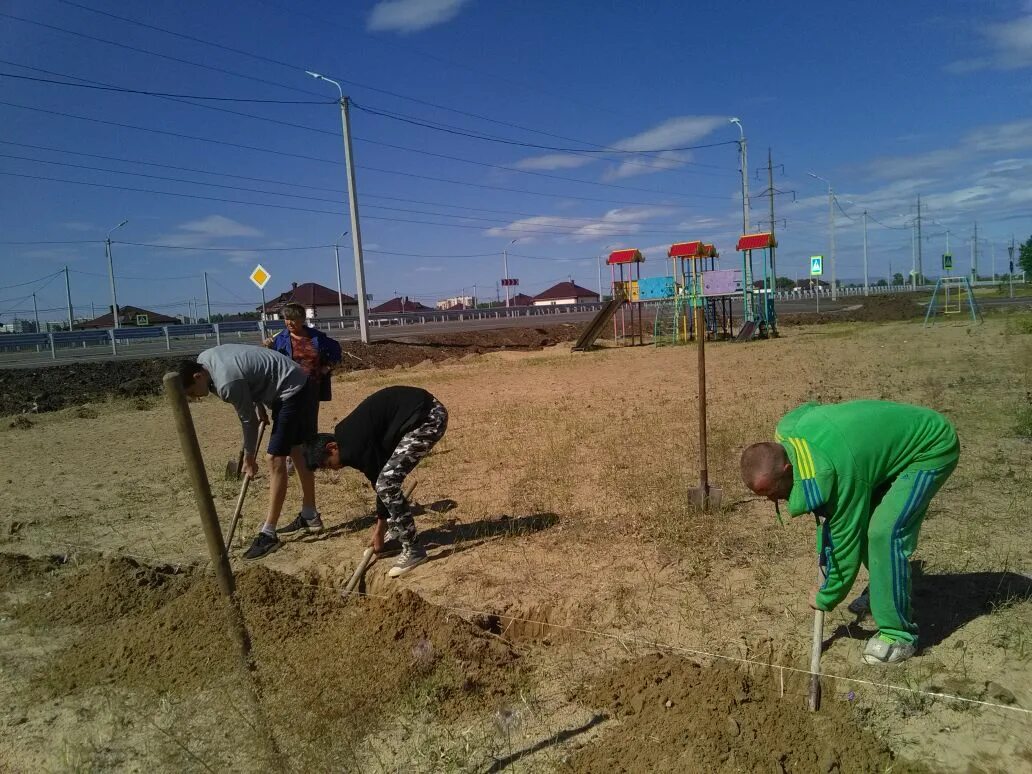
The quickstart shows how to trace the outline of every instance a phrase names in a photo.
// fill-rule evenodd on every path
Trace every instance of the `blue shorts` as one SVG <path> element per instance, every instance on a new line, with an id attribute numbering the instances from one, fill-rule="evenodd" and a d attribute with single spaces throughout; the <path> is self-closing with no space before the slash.
<path id="1" fill-rule="evenodd" d="M 272 418 L 273 422 L 267 450 L 269 455 L 282 457 L 289 456 L 293 448 L 302 445 L 317 434 L 318 392 L 309 381 L 301 391 L 272 407 Z"/>

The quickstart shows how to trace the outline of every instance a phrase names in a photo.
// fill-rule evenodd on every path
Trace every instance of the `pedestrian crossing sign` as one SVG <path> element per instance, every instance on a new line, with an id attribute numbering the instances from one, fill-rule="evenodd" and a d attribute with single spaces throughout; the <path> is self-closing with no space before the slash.
<path id="1" fill-rule="evenodd" d="M 951 254 L 947 253 L 942 255 L 942 269 L 945 271 L 951 271 L 953 267 L 953 258 Z"/>
<path id="2" fill-rule="evenodd" d="M 810 272 L 811 276 L 823 275 L 823 256 L 819 255 L 810 257 Z"/>

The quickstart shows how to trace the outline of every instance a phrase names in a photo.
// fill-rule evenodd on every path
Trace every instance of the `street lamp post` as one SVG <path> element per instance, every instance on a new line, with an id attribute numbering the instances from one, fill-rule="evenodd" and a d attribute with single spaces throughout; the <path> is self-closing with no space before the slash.
<path id="1" fill-rule="evenodd" d="M 831 279 L 831 292 L 832 300 L 837 300 L 836 259 L 836 241 L 834 207 L 834 194 L 832 185 L 828 180 L 809 171 L 808 175 L 825 183 L 828 187 L 829 218 L 830 257 Z"/>
<path id="2" fill-rule="evenodd" d="M 744 134 L 744 130 L 740 119 L 736 117 L 732 117 L 728 121 L 738 126 L 740 134 L 739 147 L 740 151 L 743 206 L 743 235 L 750 232 L 749 218 L 748 173 L 746 138 Z"/>
<path id="3" fill-rule="evenodd" d="M 514 238 L 503 250 L 503 274 L 506 281 L 505 283 L 506 291 L 506 308 L 510 307 L 510 287 L 508 283 L 509 275 L 507 265 L 507 250 L 518 241 L 518 238 Z"/>
<path id="4" fill-rule="evenodd" d="M 369 344 L 368 320 L 363 257 L 354 165 L 352 153 L 349 111 L 349 100 L 343 93 L 340 83 L 318 73 L 306 71 L 313 78 L 331 83 L 338 88 L 341 115 L 348 188 L 350 216 L 356 275 L 356 283 L 360 330 L 360 339 L 364 344 Z"/>
<path id="5" fill-rule="evenodd" d="M 338 289 L 339 313 L 342 318 L 344 317 L 343 300 L 340 266 L 339 253 L 339 242 L 349 233 L 345 231 L 340 234 L 334 244 L 336 269 L 336 273 Z"/>
<path id="6" fill-rule="evenodd" d="M 111 234 L 128 223 L 127 218 L 108 231 L 105 243 L 107 262 L 108 262 L 110 286 L 112 303 L 113 328 L 119 328 L 119 320 L 115 280 L 113 270 L 112 245 Z"/>

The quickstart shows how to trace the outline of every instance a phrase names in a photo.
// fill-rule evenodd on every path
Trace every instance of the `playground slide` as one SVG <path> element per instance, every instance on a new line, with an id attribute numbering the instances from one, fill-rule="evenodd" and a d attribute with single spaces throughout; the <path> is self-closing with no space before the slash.
<path id="1" fill-rule="evenodd" d="M 756 329 L 756 322 L 752 321 L 747 321 L 742 328 L 734 340 L 737 342 L 741 342 L 750 341 L 754 336 Z"/>
<path id="2" fill-rule="evenodd" d="M 573 351 L 584 351 L 590 348 L 601 333 L 603 328 L 624 302 L 623 297 L 614 297 L 605 304 L 582 332 L 573 347 Z"/>

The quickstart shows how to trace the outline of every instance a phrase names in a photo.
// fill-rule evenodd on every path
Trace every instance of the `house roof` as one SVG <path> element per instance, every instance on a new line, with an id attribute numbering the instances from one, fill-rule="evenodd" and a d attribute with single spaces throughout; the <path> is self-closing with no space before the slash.
<path id="1" fill-rule="evenodd" d="M 310 282 L 301 284 L 294 283 L 292 288 L 267 302 L 264 309 L 268 313 L 277 313 L 282 306 L 289 302 L 299 303 L 308 308 L 323 306 L 338 306 L 338 295 L 336 291 L 317 283 Z M 343 304 L 357 305 L 356 298 L 343 294 Z"/>
<path id="2" fill-rule="evenodd" d="M 598 298 L 597 292 L 580 286 L 570 281 L 566 281 L 557 284 L 535 296 L 533 300 L 538 301 L 568 298 L 591 297 Z"/>
<path id="3" fill-rule="evenodd" d="M 535 298 L 523 293 L 518 293 L 510 297 L 510 306 L 531 306 Z M 489 306 L 493 308 L 506 307 L 505 300 L 490 302 Z"/>
<path id="4" fill-rule="evenodd" d="M 739 251 L 743 251 L 757 249 L 765 249 L 778 246 L 771 232 L 762 232 L 759 233 L 743 235 L 739 238 L 736 248 Z"/>
<path id="5" fill-rule="evenodd" d="M 147 315 L 149 325 L 181 324 L 181 320 L 177 318 L 129 305 L 119 305 L 119 325 L 135 326 L 137 315 Z M 110 311 L 92 320 L 76 324 L 74 328 L 113 328 L 113 317 Z"/>
<path id="6" fill-rule="evenodd" d="M 607 265 L 643 262 L 645 259 L 641 252 L 635 248 L 630 248 L 613 251 L 606 260 Z"/>
<path id="7" fill-rule="evenodd" d="M 425 311 L 434 311 L 429 307 L 405 297 L 396 297 L 371 309 L 370 312 L 375 313 L 401 313 Z"/>

